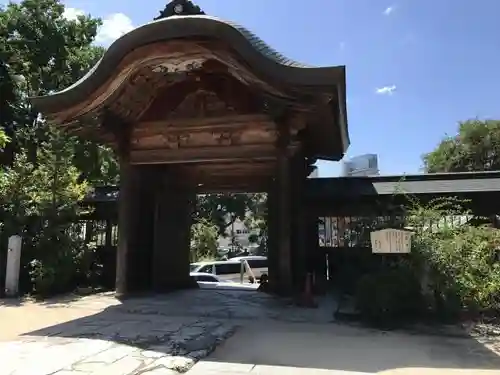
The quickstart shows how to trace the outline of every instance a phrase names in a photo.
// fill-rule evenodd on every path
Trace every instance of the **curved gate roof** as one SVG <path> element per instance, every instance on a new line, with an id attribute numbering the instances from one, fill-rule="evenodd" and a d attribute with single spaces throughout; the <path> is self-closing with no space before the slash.
<path id="1" fill-rule="evenodd" d="M 311 67 L 288 58 L 273 49 L 261 39 L 247 29 L 237 24 L 206 15 L 190 15 L 188 16 L 174 16 L 150 22 L 131 31 L 114 42 L 99 61 L 87 74 L 74 84 L 64 90 L 45 96 L 31 98 L 33 104 L 43 112 L 56 112 L 79 101 L 93 92 L 112 74 L 114 69 L 125 56 L 138 47 L 153 43 L 175 39 L 198 37 L 218 39 L 226 42 L 256 71 L 262 75 L 289 85 L 317 86 L 327 88 L 340 85 L 345 92 L 345 66 L 329 67 Z"/>
<path id="2" fill-rule="evenodd" d="M 314 123 L 313 132 L 310 136 L 317 150 L 314 157 L 336 160 L 341 158 L 349 145 L 347 122 L 345 66 L 314 67 L 289 59 L 272 48 L 252 32 L 238 24 L 203 14 L 199 8 L 197 14 L 181 15 L 171 15 L 175 3 L 191 3 L 185 0 L 174 0 L 165 9 L 160 17 L 127 33 L 112 43 L 97 64 L 82 78 L 66 89 L 44 96 L 30 98 L 32 104 L 48 118 L 71 122 L 77 120 L 78 116 L 96 111 L 105 104 L 96 100 L 84 110 L 75 109 L 81 104 L 86 102 L 111 80 L 117 77 L 117 67 L 137 50 L 143 47 L 176 40 L 206 41 L 224 45 L 242 67 L 267 86 L 267 95 L 284 95 L 285 102 L 304 102 L 306 106 L 322 106 L 320 111 L 311 111 Z M 107 90 L 118 92 L 119 86 L 112 88 L 109 84 Z M 141 56 L 134 56 L 135 61 L 141 64 Z M 145 62 L 149 56 L 144 56 Z"/>

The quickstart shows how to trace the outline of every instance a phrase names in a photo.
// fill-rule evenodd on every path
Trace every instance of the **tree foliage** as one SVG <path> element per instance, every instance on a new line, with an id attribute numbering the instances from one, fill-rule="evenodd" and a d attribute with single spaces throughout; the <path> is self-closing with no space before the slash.
<path id="1" fill-rule="evenodd" d="M 9 139 L 5 132 L 1 127 L 0 130 L 0 150 L 2 150 L 9 141 Z"/>
<path id="2" fill-rule="evenodd" d="M 64 291 L 78 280 L 86 277 L 82 272 L 82 261 L 91 249 L 84 242 L 76 228 L 80 211 L 79 202 L 87 192 L 88 184 L 79 182 L 79 171 L 71 163 L 73 149 L 57 131 L 48 135 L 48 140 L 38 149 L 37 164 L 30 162 L 25 153 L 18 153 L 12 166 L 5 168 L 0 175 L 0 214 L 3 224 L 2 233 L 8 236 L 16 234 L 23 236 L 23 288 L 42 294 Z"/>
<path id="3" fill-rule="evenodd" d="M 209 221 L 216 225 L 220 234 L 225 235 L 226 228 L 232 225 L 238 219 L 250 225 L 252 220 L 260 218 L 260 209 L 265 195 L 261 194 L 225 193 L 227 194 L 206 194 L 198 196 L 196 215 L 196 219 L 204 219 Z"/>
<path id="4" fill-rule="evenodd" d="M 445 137 L 435 149 L 423 157 L 425 171 L 429 173 L 444 172 L 490 171 L 493 170 L 500 170 L 500 121 L 496 120 L 483 120 L 474 119 L 459 123 L 457 135 Z"/>
<path id="5" fill-rule="evenodd" d="M 473 317 L 482 314 L 498 314 L 500 307 L 500 265 L 499 260 L 500 230 L 487 225 L 479 225 L 468 219 L 473 216 L 465 207 L 467 203 L 455 198 L 440 198 L 424 204 L 410 199 L 404 214 L 405 222 L 403 226 L 408 227 L 413 231 L 411 253 L 406 256 L 386 257 L 386 262 L 376 262 L 381 256 L 371 256 L 376 265 L 357 282 L 357 305 L 364 318 L 376 324 L 397 324 L 409 318 L 422 318 L 422 314 L 427 317 L 443 319 L 457 319 L 465 312 Z"/>
<path id="6" fill-rule="evenodd" d="M 2 227 L 2 246 L 9 235 L 20 234 L 24 238 L 21 278 L 23 290 L 45 294 L 65 290 L 88 276 L 86 258 L 92 247 L 85 244 L 78 228 L 78 219 L 81 212 L 79 203 L 87 191 L 89 184 L 116 181 L 116 171 L 114 158 L 111 152 L 104 147 L 63 134 L 52 127 L 30 104 L 28 97 L 43 95 L 66 88 L 84 75 L 102 55 L 103 49 L 92 44 L 101 21 L 89 16 L 80 16 L 76 21 L 63 18 L 64 6 L 59 0 L 24 0 L 16 3 L 11 3 L 0 9 L 0 127 L 0 145 L 3 149 L 0 154 L 0 219 Z"/>
<path id="7" fill-rule="evenodd" d="M 4 9 L 0 9 L 0 55 L 3 63 L 0 67 L 0 74 L 4 79 L 0 85 L 0 109 L 9 109 L 2 113 L 2 125 L 6 134 L 12 140 L 1 155 L 0 162 L 5 165 L 11 164 L 17 152 L 26 151 L 29 160 L 35 161 L 38 148 L 46 141 L 50 125 L 43 121 L 36 109 L 31 107 L 28 98 L 43 95 L 66 88 L 83 76 L 97 61 L 103 55 L 103 48 L 91 45 L 101 24 L 101 20 L 83 15 L 74 20 L 63 18 L 64 6 L 59 0 L 25 0 L 18 3 L 9 3 Z M 75 151 L 73 157 L 80 172 L 80 179 L 98 183 L 115 183 L 117 179 L 117 168 L 112 151 L 91 142 L 68 137 L 67 142 L 71 142 Z"/>
<path id="8" fill-rule="evenodd" d="M 500 265 L 498 257 L 498 252 L 500 248 L 500 230 L 487 225 L 474 225 L 462 219 L 471 216 L 470 212 L 464 208 L 464 203 L 456 199 L 439 199 L 427 205 L 418 205 L 410 211 L 409 222 L 415 232 L 412 249 L 415 253 L 415 264 L 421 266 L 422 262 L 428 267 L 426 271 L 427 275 L 425 288 L 428 292 L 427 296 L 432 308 L 440 313 L 453 316 L 464 310 L 474 313 L 492 311 L 500 309 Z M 443 220 L 443 218 L 458 218 L 463 220 Z"/>
<path id="9" fill-rule="evenodd" d="M 192 225 L 191 230 L 191 245 L 190 254 L 191 262 L 195 262 L 208 259 L 215 259 L 217 256 L 217 248 L 218 230 L 216 226 L 204 219 L 203 219 Z"/>

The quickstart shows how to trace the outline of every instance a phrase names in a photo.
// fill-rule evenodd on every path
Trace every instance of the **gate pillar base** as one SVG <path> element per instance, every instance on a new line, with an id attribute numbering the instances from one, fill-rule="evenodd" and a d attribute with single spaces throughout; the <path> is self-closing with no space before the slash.
<path id="1" fill-rule="evenodd" d="M 121 180 L 119 197 L 117 262 L 116 275 L 116 295 L 122 297 L 132 294 L 146 292 L 150 286 L 150 262 L 152 250 L 152 225 L 154 202 L 151 198 L 150 190 L 152 174 L 150 169 L 144 166 L 133 166 L 125 162 L 121 162 Z"/>
<path id="2" fill-rule="evenodd" d="M 195 189 L 182 183 L 186 180 L 174 166 L 163 167 L 160 173 L 163 175 L 161 181 L 158 185 L 155 194 L 154 233 L 154 240 L 152 262 L 151 287 L 152 291 L 160 293 L 183 289 L 198 287 L 197 282 L 190 277 L 190 235 L 192 219 L 192 211 L 195 203 L 196 195 Z"/>

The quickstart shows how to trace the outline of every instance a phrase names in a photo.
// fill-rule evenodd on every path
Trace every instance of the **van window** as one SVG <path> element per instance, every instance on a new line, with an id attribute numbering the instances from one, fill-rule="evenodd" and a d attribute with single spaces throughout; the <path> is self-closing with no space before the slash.
<path id="1" fill-rule="evenodd" d="M 241 269 L 241 265 L 238 263 L 222 263 L 220 264 L 216 264 L 216 274 L 219 275 L 235 274 L 239 274 Z"/>
<path id="2" fill-rule="evenodd" d="M 194 264 L 190 264 L 190 272 L 195 272 L 195 271 L 200 265 L 195 263 Z"/>
<path id="3" fill-rule="evenodd" d="M 267 268 L 268 266 L 268 261 L 263 259 L 251 259 L 247 261 L 250 267 L 253 268 Z"/>
<path id="4" fill-rule="evenodd" d="M 212 269 L 213 265 L 211 264 L 207 264 L 209 265 L 206 265 L 200 268 L 197 272 L 202 273 L 212 273 Z"/>

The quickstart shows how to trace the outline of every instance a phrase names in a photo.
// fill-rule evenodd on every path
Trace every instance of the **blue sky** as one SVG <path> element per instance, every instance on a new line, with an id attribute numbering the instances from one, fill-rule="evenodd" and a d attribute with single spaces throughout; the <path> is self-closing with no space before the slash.
<path id="1" fill-rule="evenodd" d="M 197 4 L 208 14 L 237 22 L 250 29 L 275 48 L 289 57 L 312 65 L 347 65 L 348 116 L 351 141 L 348 157 L 370 152 L 378 154 L 382 174 L 416 173 L 420 171 L 422 154 L 432 149 L 446 133 L 450 134 L 455 132 L 458 121 L 470 118 L 500 118 L 500 34 L 498 30 L 499 0 L 366 0 L 196 0 Z M 99 37 L 99 43 L 106 44 L 123 33 L 154 18 L 167 1 L 153 0 L 67 0 L 68 14 L 82 11 L 102 18 L 106 21 Z M 320 176 L 338 175 L 340 167 L 339 163 L 320 163 Z"/>

